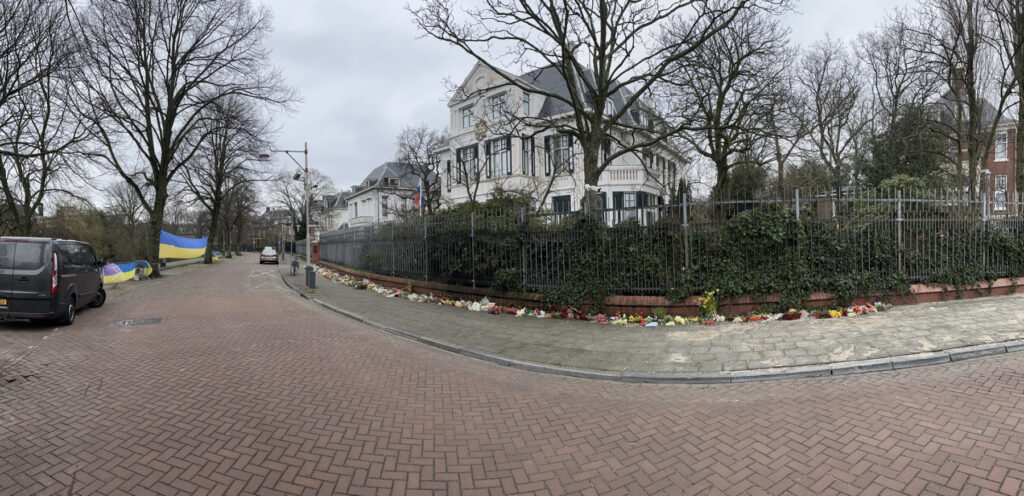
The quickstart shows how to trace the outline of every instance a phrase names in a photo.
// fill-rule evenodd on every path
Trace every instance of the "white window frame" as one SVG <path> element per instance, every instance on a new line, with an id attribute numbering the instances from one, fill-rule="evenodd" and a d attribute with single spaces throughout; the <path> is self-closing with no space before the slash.
<path id="1" fill-rule="evenodd" d="M 551 159 L 551 169 L 553 175 L 557 175 L 570 172 L 570 162 L 573 158 L 571 142 L 569 134 L 559 134 L 552 136 L 550 140 L 551 150 L 549 151 Z"/>
<path id="2" fill-rule="evenodd" d="M 510 137 L 504 136 L 491 140 L 489 143 L 490 152 L 489 163 L 491 177 L 494 178 L 504 175 L 511 174 L 511 158 L 512 160 Z"/>
<path id="3" fill-rule="evenodd" d="M 1004 161 L 1008 160 L 1008 132 L 1001 132 L 996 134 L 994 141 L 994 152 L 996 161 Z"/>
<path id="4" fill-rule="evenodd" d="M 536 167 L 535 138 L 531 137 L 520 139 L 522 155 L 521 169 L 523 175 L 536 176 Z"/>
<path id="5" fill-rule="evenodd" d="M 995 210 L 1006 210 L 1007 206 L 1007 175 L 995 175 L 994 179 L 993 198 Z"/>
<path id="6" fill-rule="evenodd" d="M 626 191 L 623 195 L 623 207 L 622 219 L 633 219 L 637 218 L 636 199 L 636 193 Z"/>
<path id="7" fill-rule="evenodd" d="M 474 118 L 472 106 L 462 108 L 462 128 L 465 129 L 471 128 L 474 124 Z"/>
<path id="8" fill-rule="evenodd" d="M 501 94 L 493 96 L 490 99 L 491 111 L 492 119 L 499 119 L 503 117 L 505 113 L 506 105 L 506 93 L 501 93 Z"/>
<path id="9" fill-rule="evenodd" d="M 478 146 L 472 145 L 457 149 L 457 183 L 467 184 L 471 181 L 477 181 L 479 178 L 479 170 L 478 163 L 479 157 Z"/>
<path id="10" fill-rule="evenodd" d="M 531 95 L 527 92 L 523 92 L 522 103 L 523 116 L 530 116 L 530 99 Z"/>

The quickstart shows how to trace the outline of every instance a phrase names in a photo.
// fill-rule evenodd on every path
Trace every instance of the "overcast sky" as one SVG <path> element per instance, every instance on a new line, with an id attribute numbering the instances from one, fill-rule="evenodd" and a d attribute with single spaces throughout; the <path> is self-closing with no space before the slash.
<path id="1" fill-rule="evenodd" d="M 275 31 L 270 40 L 274 64 L 282 70 L 288 82 L 299 90 L 304 100 L 291 115 L 280 115 L 277 148 L 299 149 L 308 141 L 310 166 L 327 173 L 341 189 L 360 182 L 371 169 L 394 157 L 396 135 L 406 126 L 425 123 L 437 129 L 447 125 L 445 78 L 461 81 L 474 64 L 472 58 L 438 41 L 421 37 L 403 6 L 407 0 L 264 0 L 275 13 Z M 798 0 L 797 11 L 784 20 L 792 30 L 792 41 L 806 47 L 829 33 L 835 38 L 850 39 L 882 22 L 886 9 L 907 5 L 909 0 Z"/>

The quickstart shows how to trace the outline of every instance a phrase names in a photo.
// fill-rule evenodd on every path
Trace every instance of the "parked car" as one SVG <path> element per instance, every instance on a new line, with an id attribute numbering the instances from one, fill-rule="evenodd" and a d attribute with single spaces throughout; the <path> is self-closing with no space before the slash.
<path id="1" fill-rule="evenodd" d="M 264 263 L 264 262 L 277 264 L 279 263 L 277 251 L 271 246 L 266 246 L 260 254 L 259 261 L 260 264 Z"/>
<path id="2" fill-rule="evenodd" d="M 65 326 L 73 323 L 78 309 L 84 306 L 101 307 L 106 299 L 102 275 L 102 261 L 97 259 L 91 246 L 83 241 L 27 237 L 0 237 L 0 319 L 56 320 Z"/>

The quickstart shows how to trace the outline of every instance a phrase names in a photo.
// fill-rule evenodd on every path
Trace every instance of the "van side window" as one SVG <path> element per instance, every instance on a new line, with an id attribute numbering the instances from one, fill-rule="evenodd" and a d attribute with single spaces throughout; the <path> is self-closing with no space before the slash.
<path id="1" fill-rule="evenodd" d="M 15 251 L 14 264 L 14 269 L 19 270 L 32 270 L 40 268 L 44 265 L 44 261 L 43 256 L 45 245 L 41 243 L 18 243 Z"/>
<path id="2" fill-rule="evenodd" d="M 85 266 L 89 264 L 88 255 L 85 245 L 74 243 L 69 246 L 73 263 L 80 266 Z"/>
<path id="3" fill-rule="evenodd" d="M 8 269 L 12 267 L 13 259 L 14 243 L 0 242 L 0 268 L 8 268 Z"/>

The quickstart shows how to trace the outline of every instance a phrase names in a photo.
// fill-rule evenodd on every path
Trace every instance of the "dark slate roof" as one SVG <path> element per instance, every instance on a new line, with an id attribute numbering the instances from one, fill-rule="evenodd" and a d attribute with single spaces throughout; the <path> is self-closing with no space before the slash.
<path id="1" fill-rule="evenodd" d="M 954 114 L 957 105 L 961 102 L 966 103 L 966 97 L 958 97 L 954 91 L 949 90 L 938 98 L 933 104 L 938 114 L 939 121 L 952 125 L 955 119 Z M 983 122 L 992 122 L 996 113 L 995 107 L 986 99 L 982 99 L 982 116 Z M 1014 119 L 1004 115 L 999 116 L 999 123 L 1001 124 L 1014 122 Z"/>
<path id="2" fill-rule="evenodd" d="M 386 162 L 376 168 L 367 175 L 360 185 L 362 189 L 378 186 L 384 187 L 387 186 L 387 178 L 398 178 L 398 187 L 403 188 L 414 189 L 420 184 L 420 178 L 412 169 L 408 164 L 399 162 Z"/>
<path id="3" fill-rule="evenodd" d="M 568 85 L 558 70 L 553 64 L 545 67 L 533 70 L 518 77 L 526 83 L 569 100 L 571 100 Z M 571 112 L 572 108 L 567 102 L 554 98 L 548 97 L 539 112 L 538 117 L 549 117 Z M 628 89 L 622 88 L 611 96 L 616 111 L 624 106 L 625 102 L 631 95 Z M 623 115 L 628 125 L 636 123 L 635 109 Z M 586 70 L 582 76 L 593 82 L 594 78 L 592 70 Z"/>

